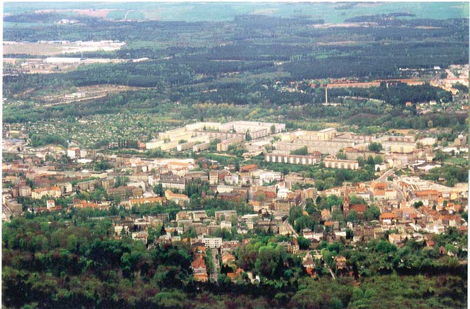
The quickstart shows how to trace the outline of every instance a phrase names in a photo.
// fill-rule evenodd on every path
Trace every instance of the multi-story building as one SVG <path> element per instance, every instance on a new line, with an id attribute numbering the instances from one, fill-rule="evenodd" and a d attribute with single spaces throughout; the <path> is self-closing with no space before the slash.
<path id="1" fill-rule="evenodd" d="M 160 184 L 161 182 L 163 188 L 168 189 L 173 189 L 184 190 L 185 188 L 185 178 L 171 173 L 167 173 L 169 174 L 161 174 L 160 177 Z"/>
<path id="2" fill-rule="evenodd" d="M 212 248 L 217 248 L 217 249 L 221 247 L 223 242 L 221 237 L 215 237 L 207 238 L 205 237 L 200 240 L 204 243 L 205 247 Z"/>
<path id="3" fill-rule="evenodd" d="M 244 141 L 244 137 L 240 136 L 237 136 L 232 138 L 224 140 L 217 144 L 217 151 L 222 152 L 227 151 L 229 147 L 229 146 L 236 145 Z"/>
<path id="4" fill-rule="evenodd" d="M 193 152 L 198 152 L 203 151 L 209 149 L 210 145 L 210 142 L 207 142 L 203 143 L 195 144 L 192 148 Z"/>
<path id="5" fill-rule="evenodd" d="M 384 136 L 378 140 L 382 145 L 385 151 L 393 153 L 408 153 L 406 154 L 413 153 L 417 148 L 414 136 Z"/>
<path id="6" fill-rule="evenodd" d="M 292 164 L 307 165 L 311 165 L 315 164 L 319 162 L 319 156 L 311 155 L 295 155 L 285 154 L 271 153 L 267 153 L 265 156 L 265 161 L 269 162 L 278 163 L 287 163 Z"/>
<path id="7" fill-rule="evenodd" d="M 329 168 L 346 169 L 355 170 L 359 169 L 359 165 L 358 161 L 354 160 L 347 160 L 332 158 L 327 158 L 323 160 L 325 167 Z"/>
<path id="8" fill-rule="evenodd" d="M 22 197 L 28 197 L 32 195 L 32 192 L 31 187 L 27 186 L 20 186 L 19 189 L 19 196 Z"/>
<path id="9" fill-rule="evenodd" d="M 309 153 L 317 151 L 323 154 L 334 154 L 338 153 L 341 149 L 354 146 L 356 144 L 352 141 L 346 141 L 324 140 L 295 140 L 291 142 L 287 141 L 281 141 L 274 144 L 275 150 L 282 151 L 288 153 L 299 149 L 306 146 Z"/>
<path id="10" fill-rule="evenodd" d="M 59 187 L 49 187 L 45 188 L 38 188 L 33 190 L 32 193 L 31 197 L 34 199 L 40 199 L 43 197 L 47 196 L 51 197 L 56 198 L 60 197 L 62 193 Z"/>
<path id="11" fill-rule="evenodd" d="M 217 185 L 219 182 L 219 171 L 215 170 L 211 170 L 209 173 L 209 184 L 212 185 Z"/>

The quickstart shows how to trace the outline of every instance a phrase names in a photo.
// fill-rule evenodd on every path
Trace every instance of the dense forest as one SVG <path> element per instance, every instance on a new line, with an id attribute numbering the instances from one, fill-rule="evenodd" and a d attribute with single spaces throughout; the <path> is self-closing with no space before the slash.
<path id="1" fill-rule="evenodd" d="M 466 243 L 467 236 L 452 230 L 435 238 L 437 247 L 429 249 L 423 243 L 409 242 L 400 249 L 384 240 L 375 240 L 356 248 L 340 243 L 321 243 L 319 247 L 326 264 L 318 264 L 316 270 L 319 275 L 319 281 L 306 276 L 299 258 L 288 253 L 275 242 L 283 240 L 282 236 L 258 235 L 249 243 L 240 247 L 236 252 L 238 266 L 261 276 L 261 282 L 255 285 L 243 277 L 233 284 L 222 272 L 219 285 L 195 283 L 190 270 L 191 250 L 187 244 L 171 245 L 158 245 L 148 248 L 141 242 L 129 238 L 113 239 L 111 220 L 91 220 L 86 211 L 75 211 L 67 214 L 41 215 L 15 219 L 3 226 L 3 300 L 5 305 L 12 308 L 68 308 L 72 307 L 163 308 L 274 308 L 395 308 L 398 302 L 412 308 L 462 308 L 466 302 L 466 265 L 462 265 L 454 258 L 440 255 L 438 248 L 443 245 L 457 256 L 466 256 L 466 252 L 458 252 L 450 243 Z M 345 256 L 354 273 L 354 277 L 340 276 L 333 281 L 328 270 L 335 267 L 334 257 L 338 255 Z"/>
<path id="2" fill-rule="evenodd" d="M 114 39 L 126 42 L 125 48 L 112 52 L 84 52 L 83 57 L 131 59 L 147 57 L 149 61 L 80 66 L 77 70 L 64 73 L 11 75 L 4 77 L 4 96 L 16 103 L 4 105 L 4 122 L 32 122 L 71 117 L 84 117 L 97 114 L 113 114 L 129 110 L 136 113 L 180 114 L 191 119 L 207 119 L 221 117 L 247 117 L 227 108 L 226 104 L 247 105 L 261 112 L 248 114 L 254 119 L 281 119 L 288 122 L 310 121 L 330 118 L 361 127 L 410 128 L 426 128 L 430 122 L 435 126 L 450 126 L 461 130 L 463 118 L 451 112 L 447 115 L 417 115 L 415 109 L 403 107 L 405 102 L 452 102 L 452 97 L 449 92 L 427 85 L 420 86 L 394 85 L 390 87 L 330 89 L 329 101 L 343 102 L 343 107 L 320 106 L 326 100 L 322 87 L 304 87 L 309 79 L 318 79 L 322 84 L 335 77 L 344 77 L 367 81 L 377 79 L 413 77 L 413 71 L 400 68 L 429 69 L 468 62 L 468 19 L 426 20 L 396 16 L 375 16 L 380 26 L 322 27 L 324 21 L 308 18 L 286 18 L 244 15 L 225 22 L 178 22 L 150 21 L 136 22 L 110 21 L 93 17 L 75 16 L 80 23 L 60 26 L 51 22 L 58 15 L 45 13 L 33 18 L 34 23 L 24 23 L 31 15 L 13 15 L 4 18 L 17 26 L 6 26 L 4 33 L 5 40 L 27 41 L 50 40 L 91 40 Z M 137 91 L 110 94 L 106 97 L 66 105 L 44 106 L 41 96 L 59 91 L 66 92 L 79 87 L 107 84 L 143 87 Z M 382 100 L 385 105 L 348 104 L 343 97 L 357 97 Z M 282 91 L 277 84 L 286 85 L 293 81 L 303 83 L 302 88 L 294 92 Z M 219 107 L 208 109 L 197 107 L 202 103 L 212 103 Z M 383 109 L 391 111 L 384 115 Z M 78 54 L 67 54 L 74 57 Z"/>

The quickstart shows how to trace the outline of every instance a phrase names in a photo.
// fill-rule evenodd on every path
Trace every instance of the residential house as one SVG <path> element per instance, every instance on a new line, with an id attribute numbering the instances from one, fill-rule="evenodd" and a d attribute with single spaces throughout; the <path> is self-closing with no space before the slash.
<path id="1" fill-rule="evenodd" d="M 405 236 L 400 233 L 391 233 L 390 235 L 389 233 L 388 239 L 390 243 L 397 245 L 399 244 L 404 240 Z"/>
<path id="2" fill-rule="evenodd" d="M 245 165 L 240 167 L 240 172 L 252 172 L 258 169 L 258 166 L 255 164 L 248 164 L 250 165 Z"/>
<path id="3" fill-rule="evenodd" d="M 302 260 L 302 264 L 305 269 L 306 273 L 312 277 L 315 275 L 315 265 L 313 259 L 313 258 L 310 252 L 308 252 Z"/>
<path id="4" fill-rule="evenodd" d="M 194 280 L 196 281 L 203 282 L 207 282 L 208 280 L 207 268 L 202 254 L 197 254 L 191 264 L 191 267 L 193 271 Z"/>
<path id="5" fill-rule="evenodd" d="M 367 205 L 363 204 L 354 204 L 349 206 L 349 212 L 355 211 L 358 215 L 358 217 L 363 218 L 364 214 L 367 209 Z"/>
<path id="6" fill-rule="evenodd" d="M 148 240 L 148 232 L 146 231 L 141 231 L 137 232 L 133 232 L 131 235 L 131 236 L 133 240 L 137 240 L 141 241 L 145 244 L 147 244 Z"/>
<path id="7" fill-rule="evenodd" d="M 379 218 L 381 222 L 381 223 L 390 225 L 396 223 L 397 219 L 397 218 L 396 214 L 389 212 L 384 212 L 386 213 L 382 213 Z"/>
<path id="8" fill-rule="evenodd" d="M 236 259 L 234 255 L 232 253 L 228 252 L 223 252 L 222 254 L 222 258 L 221 258 L 223 266 L 224 265 L 231 265 L 235 263 Z"/>
<path id="9" fill-rule="evenodd" d="M 347 261 L 345 257 L 343 256 L 336 256 L 335 259 L 336 269 L 339 271 L 346 270 L 347 265 L 346 264 Z"/>

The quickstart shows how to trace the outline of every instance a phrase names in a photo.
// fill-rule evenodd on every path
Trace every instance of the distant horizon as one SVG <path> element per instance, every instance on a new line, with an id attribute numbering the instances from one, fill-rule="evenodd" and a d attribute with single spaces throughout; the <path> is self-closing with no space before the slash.
<path id="1" fill-rule="evenodd" d="M 32 12 L 36 10 L 64 10 L 89 9 L 93 10 L 108 9 L 117 10 L 109 13 L 103 18 L 113 20 L 118 20 L 123 17 L 117 11 L 132 11 L 130 19 L 141 21 L 153 20 L 164 21 L 185 21 L 189 22 L 208 21 L 229 21 L 240 15 L 258 15 L 289 18 L 303 16 L 318 19 L 323 19 L 325 23 L 339 23 L 353 17 L 397 13 L 413 14 L 415 18 L 428 19 L 468 18 L 469 5 L 466 1 L 444 2 L 403 2 L 397 3 L 393 2 L 330 2 L 326 1 L 318 2 L 279 2 L 275 1 L 253 2 L 236 1 L 220 2 L 195 1 L 185 2 L 150 2 L 146 1 L 132 2 L 111 2 L 93 1 L 71 2 L 64 1 L 52 2 L 4 2 L 4 14 Z"/>

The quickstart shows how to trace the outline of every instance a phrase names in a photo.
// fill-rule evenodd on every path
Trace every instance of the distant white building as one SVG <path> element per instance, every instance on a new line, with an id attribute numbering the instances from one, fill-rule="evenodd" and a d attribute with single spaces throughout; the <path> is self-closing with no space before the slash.
<path id="1" fill-rule="evenodd" d="M 76 147 L 72 147 L 67 149 L 67 156 L 71 159 L 78 159 L 86 157 L 87 153 L 86 150 L 81 150 L 80 148 Z"/>

